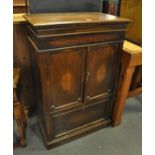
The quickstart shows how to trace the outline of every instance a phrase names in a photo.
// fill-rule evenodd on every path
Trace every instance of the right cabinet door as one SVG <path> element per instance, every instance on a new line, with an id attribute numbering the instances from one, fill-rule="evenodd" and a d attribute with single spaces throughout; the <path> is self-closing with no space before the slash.
<path id="1" fill-rule="evenodd" d="M 113 43 L 115 44 L 101 45 L 89 47 L 88 46 L 87 55 L 86 71 L 85 88 L 85 103 L 89 103 L 91 102 L 103 100 L 105 98 L 112 95 L 113 90 L 114 92 L 115 84 L 116 84 L 115 81 L 117 77 L 117 73 L 116 71 L 118 67 L 119 59 L 119 50 L 120 44 L 118 43 Z"/>

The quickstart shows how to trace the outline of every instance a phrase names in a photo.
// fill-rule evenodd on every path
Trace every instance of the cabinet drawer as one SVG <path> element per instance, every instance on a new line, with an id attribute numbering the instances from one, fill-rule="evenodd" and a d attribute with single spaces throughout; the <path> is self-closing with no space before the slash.
<path id="1" fill-rule="evenodd" d="M 111 107 L 109 101 L 104 101 L 106 102 L 99 103 L 86 107 L 85 108 L 85 109 L 80 108 L 78 109 L 63 113 L 58 115 L 52 116 L 52 118 L 54 126 L 54 132 L 56 137 L 59 134 L 64 134 L 66 132 L 70 132 L 72 130 L 76 130 L 76 128 L 78 128 L 89 123 L 96 121 L 100 119 L 107 119 L 110 114 L 109 112 L 111 111 L 110 108 Z"/>
<path id="2" fill-rule="evenodd" d="M 119 41 L 123 39 L 124 35 L 124 32 L 115 31 L 113 32 L 105 32 L 84 34 L 69 35 L 57 36 L 47 37 L 42 36 L 38 38 L 37 38 L 31 34 L 31 35 L 32 40 L 36 43 L 36 47 L 37 46 L 39 50 L 47 50 L 67 48 L 75 47 L 80 46 L 86 46 L 92 44 L 107 42 Z"/>

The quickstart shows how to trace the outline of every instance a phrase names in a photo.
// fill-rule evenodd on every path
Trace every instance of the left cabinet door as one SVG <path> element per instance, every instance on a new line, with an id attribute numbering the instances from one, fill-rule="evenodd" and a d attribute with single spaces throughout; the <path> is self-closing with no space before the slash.
<path id="1" fill-rule="evenodd" d="M 85 48 L 78 48 L 76 49 L 69 49 L 60 51 L 56 53 L 51 53 L 53 52 L 39 54 L 39 61 L 41 80 L 42 88 L 42 92 L 43 102 L 49 106 L 48 109 L 59 110 L 68 107 L 73 107 L 78 105 L 81 104 L 83 91 L 84 68 L 83 70 L 84 62 L 84 57 L 86 50 Z"/>

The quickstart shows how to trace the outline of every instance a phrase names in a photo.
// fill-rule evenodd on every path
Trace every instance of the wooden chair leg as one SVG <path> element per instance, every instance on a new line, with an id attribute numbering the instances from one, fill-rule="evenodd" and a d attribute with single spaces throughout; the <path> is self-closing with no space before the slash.
<path id="1" fill-rule="evenodd" d="M 28 114 L 28 111 L 25 109 L 24 104 L 22 104 L 18 99 L 17 90 L 18 84 L 19 86 L 20 73 L 20 69 L 18 68 L 14 68 L 13 73 L 13 116 L 16 121 L 18 129 L 19 137 L 19 143 L 13 145 L 14 147 L 14 148 L 19 146 L 23 147 L 26 146 L 26 130 Z"/>
<path id="2" fill-rule="evenodd" d="M 130 85 L 133 73 L 135 68 L 133 67 L 129 67 L 128 69 L 128 66 L 125 70 L 124 75 L 124 77 L 119 90 L 118 89 L 118 93 L 115 107 L 114 108 L 113 116 L 112 121 L 112 125 L 115 126 L 119 125 L 121 122 L 121 120 L 124 109 L 126 98 L 127 98 Z"/>
<path id="3" fill-rule="evenodd" d="M 22 120 L 16 120 L 18 128 L 19 134 L 19 144 L 21 147 L 25 147 L 27 145 L 26 142 L 26 138 L 25 140 L 26 135 L 25 137 L 26 133 L 25 124 Z"/>
<path id="4" fill-rule="evenodd" d="M 135 69 L 135 71 L 134 71 L 131 83 L 130 87 L 130 91 L 134 90 L 135 89 L 136 89 L 141 86 L 142 72 L 142 66 L 136 66 Z"/>

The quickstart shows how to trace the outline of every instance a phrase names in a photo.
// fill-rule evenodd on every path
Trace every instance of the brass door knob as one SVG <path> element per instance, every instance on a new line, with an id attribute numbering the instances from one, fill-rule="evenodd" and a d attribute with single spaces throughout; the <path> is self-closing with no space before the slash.
<path id="1" fill-rule="evenodd" d="M 88 99 L 86 100 L 90 100 L 90 96 L 85 97 Z"/>
<path id="2" fill-rule="evenodd" d="M 111 89 L 108 89 L 107 92 L 111 92 Z"/>
<path id="3" fill-rule="evenodd" d="M 90 72 L 87 72 L 86 75 L 86 82 L 87 82 L 90 75 Z"/>
<path id="4" fill-rule="evenodd" d="M 87 72 L 87 76 L 90 76 L 90 72 Z"/>
<path id="5" fill-rule="evenodd" d="M 54 109 L 55 109 L 55 105 L 52 105 L 51 108 Z"/>
<path id="6" fill-rule="evenodd" d="M 81 102 L 81 98 L 78 98 L 77 101 L 80 102 Z"/>

